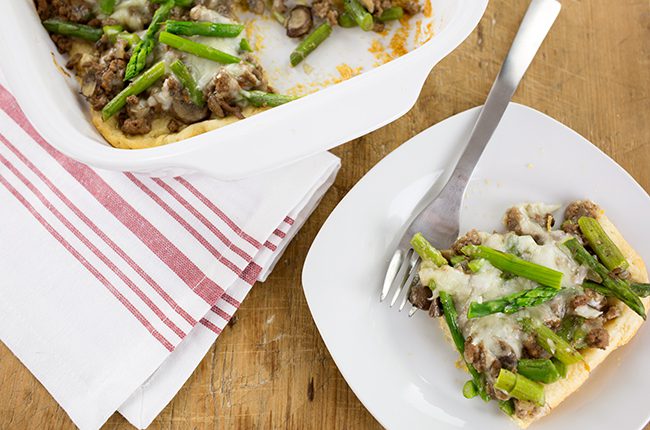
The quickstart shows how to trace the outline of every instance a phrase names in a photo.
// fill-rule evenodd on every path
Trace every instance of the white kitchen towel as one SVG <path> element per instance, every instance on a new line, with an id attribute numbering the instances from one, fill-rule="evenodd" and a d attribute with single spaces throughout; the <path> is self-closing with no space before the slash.
<path id="1" fill-rule="evenodd" d="M 221 182 L 198 174 L 166 179 L 94 169 L 66 157 L 42 139 L 23 114 L 10 92 L 0 85 L 0 274 L 0 338 L 42 383 L 81 429 L 97 429 L 117 408 L 136 426 L 146 426 L 175 394 L 237 308 L 256 279 L 264 279 L 291 238 L 331 184 L 341 163 L 335 156 L 325 153 L 270 173 L 237 182 Z"/>
<path id="2" fill-rule="evenodd" d="M 228 290 L 229 298 L 220 300 L 191 332 L 187 337 L 154 374 L 119 408 L 119 412 L 139 429 L 147 428 L 180 389 L 198 365 L 239 306 L 240 303 L 250 290 L 251 285 L 241 279 L 237 279 L 232 287 Z M 263 273 L 268 273 L 278 260 L 284 249 L 299 230 L 318 203 L 325 192 L 331 185 L 331 181 L 325 181 L 311 192 L 305 195 L 304 200 L 289 215 L 270 239 L 272 246 L 263 248 L 255 258 L 255 262 L 265 269 Z"/>

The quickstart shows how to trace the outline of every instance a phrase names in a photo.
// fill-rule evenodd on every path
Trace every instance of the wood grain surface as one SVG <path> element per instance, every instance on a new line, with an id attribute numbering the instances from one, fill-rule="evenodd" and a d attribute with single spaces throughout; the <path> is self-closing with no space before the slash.
<path id="1" fill-rule="evenodd" d="M 300 283 L 301 269 L 310 244 L 328 215 L 356 182 L 381 159 L 418 132 L 454 114 L 483 103 L 528 4 L 527 0 L 491 0 L 486 14 L 470 37 L 454 52 L 437 66 L 428 78 L 418 102 L 410 112 L 390 125 L 338 148 L 334 152 L 342 158 L 343 167 L 335 183 L 311 218 L 290 246 L 267 282 L 256 286 L 232 321 L 183 388 L 152 425 L 151 429 L 332 429 L 372 429 L 380 427 L 348 387 L 325 347 L 310 315 Z M 514 99 L 548 114 L 580 133 L 620 163 L 646 190 L 650 188 L 650 0 L 565 0 L 559 18 L 524 80 Z M 66 414 L 5 346 L 0 343 L 0 429 L 24 429 L 75 428 Z M 103 428 L 110 429 L 127 429 L 132 427 L 116 413 Z"/>

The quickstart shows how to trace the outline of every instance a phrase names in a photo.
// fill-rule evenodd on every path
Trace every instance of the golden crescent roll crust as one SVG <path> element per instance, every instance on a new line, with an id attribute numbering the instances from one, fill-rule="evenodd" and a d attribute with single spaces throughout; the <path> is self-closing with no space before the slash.
<path id="1" fill-rule="evenodd" d="M 177 133 L 170 133 L 167 127 L 168 118 L 157 118 L 152 123 L 152 128 L 149 133 L 142 135 L 126 135 L 118 127 L 117 120 L 115 116 L 106 121 L 102 119 L 101 112 L 93 110 L 91 110 L 91 121 L 103 137 L 114 147 L 125 149 L 138 149 L 154 147 L 171 143 L 186 139 L 213 130 L 220 128 L 232 123 L 241 120 L 233 116 L 228 117 L 221 119 L 210 119 L 189 125 Z M 243 110 L 243 116 L 248 117 L 266 109 L 249 107 Z"/>

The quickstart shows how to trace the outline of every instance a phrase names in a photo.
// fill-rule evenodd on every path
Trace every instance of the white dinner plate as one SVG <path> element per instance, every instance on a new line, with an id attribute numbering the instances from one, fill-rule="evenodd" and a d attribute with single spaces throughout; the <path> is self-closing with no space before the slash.
<path id="1" fill-rule="evenodd" d="M 327 220 L 311 247 L 305 263 L 302 280 L 309 306 L 322 336 L 338 367 L 357 396 L 381 424 L 390 429 L 516 429 L 515 425 L 498 409 L 496 403 L 463 398 L 461 390 L 469 375 L 455 367 L 458 354 L 443 338 L 437 322 L 421 311 L 412 318 L 378 300 L 385 269 L 397 239 L 429 187 L 458 154 L 479 112 L 477 107 L 452 117 L 426 130 L 398 148 L 379 163 L 350 191 Z M 516 104 L 511 104 L 477 168 L 466 195 L 461 217 L 461 232 L 473 227 L 486 230 L 501 229 L 500 221 L 505 208 L 520 202 L 535 201 L 565 204 L 573 200 L 588 198 L 598 203 L 642 256 L 650 256 L 650 197 L 622 168 L 582 137 L 562 124 L 532 109 Z M 650 385 L 650 330 L 644 326 L 629 344 L 613 353 L 581 388 L 549 415 L 534 425 L 534 429 L 563 430 L 613 428 L 619 430 L 641 428 L 648 420 L 647 392 Z"/>

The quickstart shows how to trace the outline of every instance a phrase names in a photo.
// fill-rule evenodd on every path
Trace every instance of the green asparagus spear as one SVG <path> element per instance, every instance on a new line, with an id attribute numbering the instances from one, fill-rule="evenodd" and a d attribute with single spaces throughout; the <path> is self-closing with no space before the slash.
<path id="1" fill-rule="evenodd" d="M 565 378 L 567 375 L 568 368 L 566 364 L 563 363 L 556 358 L 552 356 L 551 360 L 554 365 L 555 366 L 557 371 L 561 378 Z"/>
<path id="2" fill-rule="evenodd" d="M 596 219 L 589 217 L 582 217 L 577 220 L 581 231 L 587 240 L 590 246 L 596 254 L 604 266 L 611 271 L 615 269 L 619 269 L 624 270 L 628 268 L 629 264 L 620 250 L 609 237 L 600 224 Z"/>
<path id="3" fill-rule="evenodd" d="M 450 331 L 452 339 L 457 349 L 466 365 L 469 372 L 481 398 L 486 401 L 489 401 L 489 397 L 485 390 L 484 379 L 482 375 L 471 364 L 466 362 L 464 358 L 465 340 L 457 324 L 457 319 L 458 315 L 452 297 L 444 291 L 439 291 L 440 299 L 444 314 L 444 317 Z"/>
<path id="4" fill-rule="evenodd" d="M 368 31 L 372 29 L 374 24 L 372 16 L 361 4 L 358 0 L 344 0 L 344 9 L 354 20 L 361 29 L 365 31 Z"/>
<path id="5" fill-rule="evenodd" d="M 450 263 L 453 266 L 467 260 L 467 257 L 462 255 L 456 255 L 452 257 L 451 256 Z"/>
<path id="6" fill-rule="evenodd" d="M 203 107 L 205 104 L 205 99 L 202 91 L 197 85 L 195 80 L 186 65 L 180 60 L 176 60 L 170 65 L 170 69 L 182 84 L 188 91 L 191 101 L 199 107 Z"/>
<path id="7" fill-rule="evenodd" d="M 241 52 L 251 52 L 253 51 L 247 39 L 243 38 L 240 40 L 240 44 L 239 47 Z"/>
<path id="8" fill-rule="evenodd" d="M 632 283 L 630 286 L 631 289 L 637 296 L 642 297 L 648 297 L 650 294 L 650 284 L 644 283 Z"/>
<path id="9" fill-rule="evenodd" d="M 251 91 L 242 91 L 241 93 L 244 98 L 252 105 L 256 107 L 275 107 L 289 102 L 294 100 L 298 98 L 298 97 L 286 95 L 270 93 L 265 92 L 257 90 Z"/>
<path id="10" fill-rule="evenodd" d="M 123 31 L 123 27 L 120 25 L 107 25 L 102 27 L 103 32 L 107 37 L 111 43 L 115 43 L 117 39 L 117 35 L 121 32 Z"/>
<path id="11" fill-rule="evenodd" d="M 415 252 L 421 257 L 423 261 L 429 261 L 433 263 L 437 266 L 442 266 L 447 264 L 447 260 L 442 256 L 441 252 L 431 245 L 421 233 L 416 233 L 412 238 L 410 242 Z"/>
<path id="12" fill-rule="evenodd" d="M 610 297 L 615 297 L 612 291 L 608 288 L 600 284 L 596 283 L 592 281 L 585 280 L 582 284 L 583 288 L 588 288 L 593 290 L 605 296 Z M 644 298 L 650 296 L 650 284 L 644 283 L 631 283 L 629 286 L 632 291 L 638 296 Z"/>
<path id="13" fill-rule="evenodd" d="M 545 404 L 544 389 L 543 385 L 527 378 L 521 374 L 515 374 L 505 369 L 501 369 L 496 381 L 494 387 L 507 393 L 512 397 L 521 400 L 530 401 L 542 406 Z"/>
<path id="14" fill-rule="evenodd" d="M 587 332 L 584 327 L 584 318 L 576 315 L 569 315 L 563 319 L 557 332 L 558 335 L 571 344 L 574 349 L 581 349 L 587 346 L 585 339 L 587 334 Z"/>
<path id="15" fill-rule="evenodd" d="M 165 31 L 160 33 L 159 40 L 160 42 L 179 50 L 185 52 L 220 63 L 225 64 L 239 63 L 241 60 L 240 58 L 203 44 L 187 39 L 180 37 Z"/>
<path id="16" fill-rule="evenodd" d="M 465 340 L 457 324 L 457 312 L 451 295 L 444 291 L 439 291 L 442 306 L 445 313 L 445 319 L 449 327 L 452 339 L 458 351 L 463 355 L 465 346 Z"/>
<path id="17" fill-rule="evenodd" d="M 95 42 L 100 39 L 103 34 L 102 29 L 96 28 L 86 25 L 68 22 L 56 19 L 48 19 L 43 21 L 43 25 L 49 32 L 66 36 L 78 38 Z"/>
<path id="18" fill-rule="evenodd" d="M 146 67 L 147 58 L 154 48 L 156 41 L 155 37 L 162 24 L 167 18 L 170 12 L 175 5 L 174 0 L 166 0 L 155 12 L 151 22 L 140 42 L 133 46 L 131 56 L 126 68 L 124 79 L 125 81 L 133 79 L 136 76 Z"/>
<path id="19" fill-rule="evenodd" d="M 383 22 L 387 22 L 393 20 L 398 20 L 402 18 L 403 14 L 403 9 L 398 6 L 396 7 L 392 7 L 384 10 L 380 16 L 375 18 L 378 21 Z M 345 11 L 339 15 L 338 22 L 339 25 L 344 28 L 352 28 L 358 26 L 357 22 L 355 20 L 351 14 Z"/>
<path id="20" fill-rule="evenodd" d="M 394 20 L 398 20 L 402 18 L 404 13 L 402 7 L 396 6 L 395 7 L 391 7 L 383 10 L 383 11 L 377 19 L 382 22 Z"/>
<path id="21" fill-rule="evenodd" d="M 117 39 L 126 41 L 129 46 L 133 46 L 137 45 L 140 41 L 141 40 L 139 36 L 135 33 L 123 32 L 121 32 L 117 34 Z"/>
<path id="22" fill-rule="evenodd" d="M 583 288 L 588 288 L 593 290 L 603 295 L 608 297 L 612 297 L 614 296 L 612 290 L 608 288 L 601 284 L 594 282 L 593 281 L 585 280 L 582 285 Z"/>
<path id="23" fill-rule="evenodd" d="M 473 259 L 468 262 L 467 265 L 470 270 L 475 273 L 480 271 L 480 270 L 484 265 L 486 261 L 487 260 L 480 258 L 476 258 L 478 259 Z"/>
<path id="24" fill-rule="evenodd" d="M 175 20 L 166 20 L 165 30 L 173 34 L 187 36 L 192 36 L 196 35 L 212 37 L 231 38 L 236 37 L 241 33 L 245 26 L 238 24 L 233 24 L 206 22 L 179 21 Z"/>
<path id="25" fill-rule="evenodd" d="M 330 36 L 332 29 L 330 25 L 326 22 L 325 22 L 311 32 L 294 50 L 290 55 L 290 64 L 294 67 L 302 61 L 322 43 L 326 39 Z"/>
<path id="26" fill-rule="evenodd" d="M 514 404 L 512 400 L 513 399 L 511 399 L 503 401 L 499 401 L 499 407 L 506 415 L 511 416 L 513 415 L 515 411 Z"/>
<path id="27" fill-rule="evenodd" d="M 108 25 L 103 27 L 103 32 L 107 37 L 111 43 L 115 43 L 118 39 L 123 40 L 130 46 L 134 46 L 141 40 L 137 34 L 123 31 L 123 27 L 120 25 Z"/>
<path id="28" fill-rule="evenodd" d="M 602 285 L 611 291 L 611 295 L 617 298 L 624 303 L 644 319 L 646 319 L 645 307 L 637 295 L 633 292 L 628 283 L 624 281 L 611 276 L 608 269 L 594 258 L 574 237 L 564 242 L 564 243 L 578 263 L 586 265 L 598 275 L 602 280 Z"/>
<path id="29" fill-rule="evenodd" d="M 428 284 L 428 288 L 432 291 L 435 291 L 436 287 L 436 284 L 434 279 L 431 279 Z"/>
<path id="30" fill-rule="evenodd" d="M 163 31 L 160 33 L 159 40 L 162 43 L 184 52 L 185 52 L 223 64 L 239 63 L 241 60 L 240 58 L 203 44 Z"/>
<path id="31" fill-rule="evenodd" d="M 538 344 L 544 349 L 563 363 L 567 365 L 574 364 L 584 360 L 581 354 L 572 347 L 569 343 L 543 324 L 536 322 L 529 318 L 525 318 L 519 321 L 523 329 L 529 333 L 535 335 Z"/>
<path id="32" fill-rule="evenodd" d="M 132 54 L 125 70 L 124 82 L 130 80 L 137 76 L 146 66 L 147 57 L 153 50 L 155 44 L 154 40 L 150 38 L 145 35 L 132 49 Z"/>
<path id="33" fill-rule="evenodd" d="M 471 302 L 468 311 L 468 318 L 474 318 L 481 317 L 499 312 L 507 314 L 512 314 L 524 308 L 536 306 L 546 302 L 550 300 L 556 296 L 559 290 L 548 287 L 538 287 L 504 296 L 498 299 L 487 301 L 481 303 L 477 302 Z"/>
<path id="34" fill-rule="evenodd" d="M 117 0 L 100 0 L 99 3 L 99 7 L 101 12 L 106 15 L 109 15 L 113 13 L 116 1 Z"/>
<path id="35" fill-rule="evenodd" d="M 478 389 L 476 385 L 473 380 L 469 380 L 464 384 L 462 392 L 463 392 L 463 396 L 468 399 L 475 397 L 478 395 Z"/>
<path id="36" fill-rule="evenodd" d="M 109 102 L 105 106 L 102 110 L 102 116 L 105 121 L 115 114 L 125 106 L 127 98 L 132 95 L 136 95 L 146 90 L 165 74 L 165 63 L 162 61 L 157 63 L 136 79 Z"/>
<path id="37" fill-rule="evenodd" d="M 518 276 L 526 278 L 539 283 L 539 284 L 557 289 L 561 289 L 562 272 L 557 271 L 522 259 L 512 254 L 505 253 L 482 245 L 468 245 L 463 247 L 461 251 L 466 255 L 473 258 L 483 258 L 487 260 L 494 266 L 502 271 L 511 273 Z"/>
<path id="38" fill-rule="evenodd" d="M 338 23 L 341 27 L 346 28 L 352 28 L 357 26 L 358 24 L 357 23 L 352 16 L 348 12 L 344 11 L 339 15 L 338 19 Z"/>
<path id="39" fill-rule="evenodd" d="M 557 369 L 551 360 L 547 359 L 520 359 L 517 365 L 517 369 L 518 373 L 534 381 L 548 384 L 556 381 L 561 377 Z"/>

